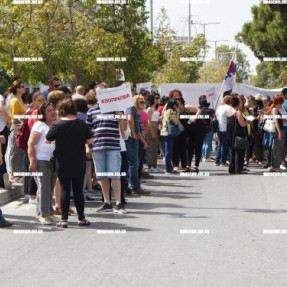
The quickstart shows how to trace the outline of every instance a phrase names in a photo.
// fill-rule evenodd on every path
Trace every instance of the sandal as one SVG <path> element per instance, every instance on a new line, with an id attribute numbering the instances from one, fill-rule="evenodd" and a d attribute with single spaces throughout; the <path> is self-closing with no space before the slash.
<path id="1" fill-rule="evenodd" d="M 57 222 L 57 227 L 67 228 L 68 226 L 68 222 L 65 220 L 61 220 L 58 224 Z"/>
<path id="2" fill-rule="evenodd" d="M 84 219 L 83 220 L 79 220 L 78 222 L 78 226 L 89 226 L 90 224 L 90 222 L 88 220 Z"/>

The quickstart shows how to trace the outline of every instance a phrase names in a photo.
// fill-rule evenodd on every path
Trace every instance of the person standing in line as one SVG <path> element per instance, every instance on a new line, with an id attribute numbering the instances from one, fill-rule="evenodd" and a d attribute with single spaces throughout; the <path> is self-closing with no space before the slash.
<path id="1" fill-rule="evenodd" d="M 86 163 L 86 151 L 85 144 L 89 144 L 93 141 L 91 131 L 83 121 L 76 118 L 76 107 L 72 99 L 63 99 L 57 106 L 59 119 L 53 123 L 46 136 L 47 141 L 50 142 L 56 141 L 54 157 L 55 157 L 56 166 L 56 170 L 59 180 L 61 188 L 61 202 L 62 220 L 56 225 L 59 227 L 67 228 L 70 203 L 70 197 L 71 185 L 73 190 L 75 203 L 78 215 L 78 226 L 86 226 L 91 225 L 89 221 L 85 219 L 84 210 L 84 204 L 83 185 Z"/>
<path id="2" fill-rule="evenodd" d="M 178 107 L 178 103 L 176 99 L 171 99 L 167 104 L 167 106 L 163 116 L 163 126 L 161 131 L 161 135 L 164 137 L 165 153 L 165 159 L 166 173 L 169 174 L 177 174 L 177 171 L 173 170 L 172 163 L 171 164 L 173 150 L 174 138 L 174 137 L 168 134 L 168 125 L 171 121 L 174 125 L 178 125 L 179 119 L 179 114 L 180 112 Z"/>
<path id="3" fill-rule="evenodd" d="M 37 121 L 36 121 L 32 128 L 28 143 L 29 168 L 29 172 L 38 172 L 43 174 L 34 176 L 37 187 L 37 201 L 36 222 L 47 226 L 53 222 L 57 222 L 58 218 L 54 216 L 54 212 L 52 204 L 53 191 L 56 181 L 57 176 L 51 159 L 55 148 L 54 146 L 45 142 L 46 136 L 51 126 L 56 119 L 56 113 L 51 103 L 47 104 L 44 102 L 38 110 L 37 114 L 42 117 Z"/>
<path id="4" fill-rule="evenodd" d="M 5 157 L 7 146 L 8 141 L 9 129 L 11 126 L 11 122 L 10 117 L 6 112 L 4 103 L 5 101 L 3 96 L 1 94 L 0 96 L 0 135 L 4 136 L 5 140 L 5 143 L 2 144 L 2 153 L 3 163 L 0 167 L 0 187 L 3 187 L 8 188 L 9 186 L 9 181 L 8 179 L 7 186 L 5 186 L 4 178 L 3 177 L 5 173 L 7 176 L 6 164 Z"/>
<path id="5" fill-rule="evenodd" d="M 53 77 L 49 80 L 48 85 L 49 87 L 47 91 L 44 92 L 44 96 L 46 100 L 48 100 L 48 96 L 50 92 L 57 90 L 60 86 L 61 82 L 60 84 L 60 79 L 56 77 Z"/>
<path id="6" fill-rule="evenodd" d="M 218 131 L 217 133 L 219 141 L 215 163 L 216 166 L 228 166 L 227 161 L 228 152 L 229 148 L 226 143 L 227 118 L 227 114 L 228 112 L 231 108 L 231 96 L 227 94 L 224 98 L 224 102 L 225 104 L 218 107 L 216 111 L 216 117 L 218 121 Z"/>
<path id="7" fill-rule="evenodd" d="M 132 193 L 136 195 L 149 195 L 150 192 L 142 189 L 140 183 L 138 174 L 139 166 L 139 160 L 138 156 L 139 152 L 139 139 L 143 140 L 142 134 L 140 132 L 140 128 L 141 120 L 139 115 L 134 105 L 128 108 L 126 112 L 128 124 L 131 130 L 130 136 L 126 141 L 126 146 L 127 152 L 126 150 L 127 159 L 130 175 L 131 184 L 132 188 Z M 134 89 L 132 83 L 130 83 L 133 97 L 135 96 Z"/>
<path id="8" fill-rule="evenodd" d="M 151 172 L 162 172 L 162 170 L 157 167 L 157 157 L 159 145 L 159 140 L 158 129 L 159 117 L 160 113 L 157 110 L 160 100 L 160 96 L 157 94 L 153 94 L 148 97 L 147 105 L 146 103 L 147 110 L 148 122 L 147 128 L 146 139 L 148 144 L 147 153 L 147 165 L 149 169 L 148 171 Z"/>
<path id="9" fill-rule="evenodd" d="M 12 124 L 10 130 L 10 134 L 7 148 L 6 157 L 7 170 L 10 178 L 10 181 L 14 183 L 23 183 L 23 177 L 13 176 L 14 173 L 22 172 L 22 167 L 24 156 L 24 151 L 17 146 L 16 141 L 20 128 L 22 124 L 20 117 L 25 114 L 26 110 L 22 103 L 21 95 L 25 93 L 25 88 L 24 84 L 21 80 L 17 80 L 12 83 L 10 88 L 8 89 L 8 93 L 12 93 L 14 96 L 11 100 L 9 106 L 11 120 Z"/>

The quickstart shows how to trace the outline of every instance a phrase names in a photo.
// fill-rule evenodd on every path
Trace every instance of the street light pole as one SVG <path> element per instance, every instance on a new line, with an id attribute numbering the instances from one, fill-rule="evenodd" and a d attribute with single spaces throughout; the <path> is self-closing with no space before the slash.
<path id="1" fill-rule="evenodd" d="M 153 0 L 150 0 L 150 18 L 151 32 L 152 42 L 153 40 Z"/>
<path id="2" fill-rule="evenodd" d="M 189 0 L 189 9 L 188 24 L 188 42 L 190 46 L 191 44 L 191 0 Z"/>
<path id="3" fill-rule="evenodd" d="M 206 39 L 205 30 L 206 32 L 205 27 L 206 25 L 215 24 L 220 24 L 220 22 L 211 22 L 207 23 L 192 23 L 195 24 L 203 25 L 203 29 L 204 35 L 205 41 Z M 204 82 L 206 82 L 206 49 L 204 52 Z"/>

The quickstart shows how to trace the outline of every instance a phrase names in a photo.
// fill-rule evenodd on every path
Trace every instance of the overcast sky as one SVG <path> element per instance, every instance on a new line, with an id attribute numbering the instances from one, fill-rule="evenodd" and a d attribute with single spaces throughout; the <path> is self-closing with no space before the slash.
<path id="1" fill-rule="evenodd" d="M 215 41 L 220 40 L 228 40 L 228 42 L 218 42 L 217 45 L 226 44 L 230 46 L 236 46 L 235 35 L 240 32 L 244 23 L 252 20 L 251 7 L 254 5 L 259 5 L 260 0 L 191 0 L 191 13 L 193 22 L 201 23 L 220 22 L 220 24 L 206 26 L 206 39 Z M 154 12 L 154 25 L 155 27 L 157 17 L 159 14 L 161 8 L 166 8 L 168 16 L 170 17 L 172 27 L 177 31 L 178 35 L 188 36 L 188 25 L 187 21 L 188 17 L 188 0 L 153 0 Z M 252 74 L 255 74 L 255 68 L 259 61 L 248 47 L 243 44 L 239 44 L 239 48 L 246 54 L 249 61 Z M 203 25 L 191 25 L 193 38 L 197 33 L 203 33 Z M 207 42 L 212 47 L 208 57 L 210 58 L 214 57 L 214 42 Z M 150 10 L 150 0 L 147 0 L 147 9 Z"/>

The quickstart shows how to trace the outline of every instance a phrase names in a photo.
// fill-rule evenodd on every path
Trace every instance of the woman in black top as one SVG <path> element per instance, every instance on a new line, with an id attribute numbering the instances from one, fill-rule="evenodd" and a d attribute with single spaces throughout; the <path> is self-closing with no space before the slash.
<path id="1" fill-rule="evenodd" d="M 56 144 L 54 155 L 56 164 L 56 170 L 60 182 L 61 190 L 61 201 L 62 219 L 58 225 L 60 227 L 68 228 L 68 214 L 70 203 L 70 196 L 71 184 L 73 190 L 76 208 L 78 213 L 78 226 L 86 226 L 91 223 L 85 219 L 84 212 L 84 205 L 83 184 L 86 165 L 86 152 L 85 145 L 86 143 L 91 144 L 93 141 L 91 131 L 84 122 L 76 118 L 76 108 L 74 102 L 70 99 L 64 99 L 58 104 L 57 109 L 58 110 L 60 119 L 54 122 L 46 136 L 47 141 L 51 142 L 55 140 Z"/>
<path id="2" fill-rule="evenodd" d="M 229 110 L 227 114 L 227 145 L 231 148 L 230 161 L 229 169 L 229 173 L 233 174 L 236 173 L 246 173 L 243 171 L 245 150 L 236 149 L 234 146 L 235 142 L 235 138 L 238 136 L 243 138 L 247 137 L 247 130 L 246 126 L 252 122 L 244 120 L 243 114 L 240 108 L 240 104 L 242 108 L 242 103 L 237 96 L 232 96 L 231 103 L 232 109 Z"/>
<path id="3" fill-rule="evenodd" d="M 178 107 L 180 111 L 180 122 L 184 127 L 186 135 L 187 160 L 187 166 L 185 170 L 187 172 L 194 171 L 198 172 L 199 165 L 202 154 L 202 146 L 206 131 L 205 130 L 205 126 L 202 120 L 197 118 L 201 114 L 201 110 L 194 106 L 189 104 L 185 104 L 184 98 L 177 98 L 179 104 Z M 194 153 L 195 149 L 195 164 L 194 168 L 190 168 Z"/>

